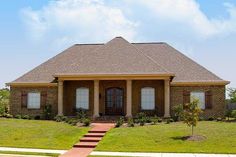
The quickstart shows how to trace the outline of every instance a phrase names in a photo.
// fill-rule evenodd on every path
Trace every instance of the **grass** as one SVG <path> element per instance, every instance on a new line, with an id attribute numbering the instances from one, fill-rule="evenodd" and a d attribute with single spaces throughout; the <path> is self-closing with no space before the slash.
<path id="1" fill-rule="evenodd" d="M 25 155 L 32 155 L 47 156 L 53 157 L 57 157 L 61 154 L 53 154 L 49 153 L 51 154 L 47 153 L 39 153 L 25 152 L 21 152 L 7 151 L 0 151 L 0 154 L 10 154 Z"/>
<path id="2" fill-rule="evenodd" d="M 184 124 L 180 122 L 178 123 L 164 124 L 164 123 L 156 125 L 140 127 L 126 128 L 116 128 L 110 131 L 97 146 L 96 151 L 110 151 L 133 152 L 163 152 L 194 153 L 236 153 L 236 123 L 217 122 L 201 121 L 195 129 L 195 134 L 200 135 L 206 136 L 208 138 L 203 141 L 182 141 L 181 137 L 189 135 L 191 132 L 190 127 L 188 127 Z"/>
<path id="3" fill-rule="evenodd" d="M 54 149 L 67 149 L 71 148 L 73 144 L 79 140 L 88 130 L 90 128 L 80 128 L 73 126 L 71 126 L 65 123 L 60 123 L 52 121 L 29 120 L 11 119 L 0 119 L 0 147 L 16 147 L 31 148 Z"/>

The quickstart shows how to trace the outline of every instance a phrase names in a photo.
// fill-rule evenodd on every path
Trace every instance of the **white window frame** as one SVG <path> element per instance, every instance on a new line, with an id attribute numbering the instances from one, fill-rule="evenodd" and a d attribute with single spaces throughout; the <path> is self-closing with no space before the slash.
<path id="1" fill-rule="evenodd" d="M 191 102 L 193 102 L 194 99 L 198 99 L 199 101 L 198 106 L 199 108 L 204 110 L 206 108 L 205 99 L 205 92 L 201 91 L 192 91 L 190 95 L 191 96 L 190 101 Z"/>
<path id="2" fill-rule="evenodd" d="M 89 108 L 89 88 L 85 87 L 79 87 L 81 88 L 77 88 L 76 91 L 76 109 L 83 109 L 88 110 Z"/>
<path id="3" fill-rule="evenodd" d="M 141 88 L 141 110 L 155 110 L 155 88 L 151 87 L 145 87 Z"/>
<path id="4" fill-rule="evenodd" d="M 39 92 L 29 92 L 27 95 L 27 108 L 30 109 L 40 109 L 41 101 L 41 93 Z"/>

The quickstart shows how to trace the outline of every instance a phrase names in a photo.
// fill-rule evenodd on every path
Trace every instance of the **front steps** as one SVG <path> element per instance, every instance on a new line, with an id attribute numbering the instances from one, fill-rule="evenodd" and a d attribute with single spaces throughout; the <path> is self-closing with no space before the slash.
<path id="1" fill-rule="evenodd" d="M 114 124 L 107 125 L 107 124 L 98 123 L 94 125 L 96 126 L 92 128 L 88 133 L 84 135 L 85 136 L 81 138 L 79 143 L 77 143 L 72 147 L 77 148 L 95 148 L 97 146 L 98 142 L 102 140 L 102 138 L 106 133 L 109 130 L 113 127 L 114 127 Z"/>

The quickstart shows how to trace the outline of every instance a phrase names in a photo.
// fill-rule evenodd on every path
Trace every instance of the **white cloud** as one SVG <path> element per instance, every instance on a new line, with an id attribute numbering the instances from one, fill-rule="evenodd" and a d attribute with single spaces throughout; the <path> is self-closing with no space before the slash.
<path id="1" fill-rule="evenodd" d="M 200 9 L 200 7 L 198 3 L 194 0 L 139 0 L 129 0 L 129 2 L 137 3 L 137 2 L 143 6 L 145 6 L 151 10 L 158 19 L 159 20 L 163 22 L 164 21 L 175 23 L 176 25 L 181 24 L 185 26 L 189 29 L 193 29 L 194 32 L 202 37 L 211 37 L 215 35 L 233 32 L 236 32 L 236 7 L 231 4 L 225 4 L 226 9 L 229 14 L 229 18 L 227 19 L 216 19 L 218 18 L 209 19 Z"/>
<path id="2" fill-rule="evenodd" d="M 33 10 L 30 8 L 24 8 L 22 11 L 24 20 L 26 24 L 29 28 L 31 33 L 35 39 L 41 39 L 50 38 L 54 37 L 56 43 L 62 43 L 74 41 L 93 42 L 103 42 L 112 38 L 115 36 L 123 36 L 129 40 L 133 40 L 136 34 L 137 23 L 128 19 L 124 14 L 121 9 L 109 6 L 100 0 L 59 0 L 57 1 L 50 1 L 48 5 L 39 10 Z"/>

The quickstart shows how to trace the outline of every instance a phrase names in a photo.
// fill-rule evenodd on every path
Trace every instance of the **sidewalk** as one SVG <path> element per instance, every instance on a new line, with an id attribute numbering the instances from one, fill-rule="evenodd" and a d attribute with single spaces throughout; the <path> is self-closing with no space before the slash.
<path id="1" fill-rule="evenodd" d="M 127 152 L 106 152 L 94 151 L 89 155 L 104 156 L 117 156 L 134 157 L 236 157 L 236 153 L 235 155 L 223 154 L 204 154 L 182 153 L 143 153 Z"/>

